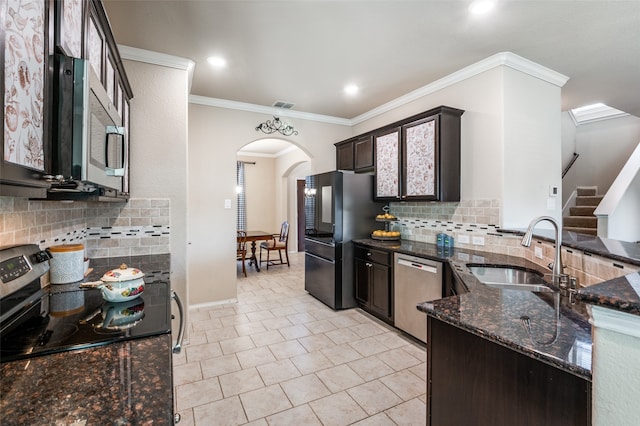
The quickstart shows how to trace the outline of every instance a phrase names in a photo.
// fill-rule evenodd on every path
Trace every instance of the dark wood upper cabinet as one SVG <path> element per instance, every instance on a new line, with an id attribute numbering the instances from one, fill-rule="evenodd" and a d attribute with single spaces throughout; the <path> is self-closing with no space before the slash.
<path id="1" fill-rule="evenodd" d="M 354 141 L 354 170 L 357 172 L 365 172 L 374 170 L 374 163 L 373 140 L 372 136 L 368 136 L 360 137 Z"/>
<path id="2" fill-rule="evenodd" d="M 43 196 L 48 185 L 42 178 L 43 174 L 50 173 L 50 103 L 49 51 L 50 29 L 50 3 L 42 0 L 24 0 L 20 2 L 0 2 L 3 8 L 7 8 L 2 15 L 3 29 L 0 33 L 0 57 L 3 65 L 0 70 L 0 85 L 3 95 L 2 108 L 4 112 L 2 146 L 2 164 L 0 164 L 0 195 L 34 197 Z"/>
<path id="3" fill-rule="evenodd" d="M 445 106 L 441 106 L 344 141 L 336 143 L 336 169 L 359 172 L 375 172 L 375 184 L 374 199 L 380 201 L 460 201 L 460 171 L 461 117 L 465 111 Z"/>
<path id="4" fill-rule="evenodd" d="M 460 201 L 460 118 L 464 111 L 448 107 L 442 106 L 396 123 L 397 127 L 383 129 L 374 135 L 375 165 L 376 186 L 375 195 L 376 200 L 403 201 Z"/>
<path id="5" fill-rule="evenodd" d="M 336 169 L 346 171 L 354 171 L 354 144 L 353 140 L 348 140 L 335 144 L 336 148 Z"/>

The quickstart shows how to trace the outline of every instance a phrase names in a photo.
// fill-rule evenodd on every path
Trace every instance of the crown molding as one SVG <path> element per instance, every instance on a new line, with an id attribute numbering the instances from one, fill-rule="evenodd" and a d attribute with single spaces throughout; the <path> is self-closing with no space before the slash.
<path id="1" fill-rule="evenodd" d="M 493 56 L 500 56 L 504 58 L 502 65 L 504 65 L 559 87 L 563 87 L 569 79 L 569 77 L 525 58 L 510 52 L 502 52 Z"/>
<path id="2" fill-rule="evenodd" d="M 543 80 L 560 87 L 570 78 L 510 52 L 501 52 L 459 70 L 442 78 L 382 105 L 371 110 L 352 119 L 353 124 L 355 125 L 392 110 L 447 87 L 458 83 L 482 73 L 501 66 L 506 66 Z"/>
<path id="3" fill-rule="evenodd" d="M 506 66 L 560 87 L 568 81 L 569 77 L 510 52 L 500 52 L 464 68 L 351 119 L 283 109 L 260 105 L 195 95 L 189 95 L 189 103 L 271 115 L 295 118 L 350 127 L 407 104 L 413 101 L 497 67 Z M 189 90 L 190 90 L 195 66 L 195 62 L 189 59 L 122 45 L 118 45 L 122 59 L 126 59 L 185 70 L 189 71 Z"/>
<path id="4" fill-rule="evenodd" d="M 253 104 L 195 95 L 189 95 L 189 103 L 198 104 L 202 105 L 260 113 L 284 117 L 296 118 L 313 121 L 346 126 L 352 126 L 352 120 L 343 118 L 304 112 L 288 110 L 267 106 Z"/>
<path id="5" fill-rule="evenodd" d="M 195 62 L 192 60 L 187 58 L 171 55 L 123 45 L 118 45 L 119 52 L 122 59 L 130 60 L 183 70 L 188 71 L 189 76 L 188 85 L 189 91 L 190 93 L 195 66 Z"/>
<path id="6" fill-rule="evenodd" d="M 629 115 L 631 115 L 625 112 L 608 106 L 603 104 L 595 104 L 590 106 L 569 110 L 569 114 L 576 126 L 611 119 L 624 117 Z"/>

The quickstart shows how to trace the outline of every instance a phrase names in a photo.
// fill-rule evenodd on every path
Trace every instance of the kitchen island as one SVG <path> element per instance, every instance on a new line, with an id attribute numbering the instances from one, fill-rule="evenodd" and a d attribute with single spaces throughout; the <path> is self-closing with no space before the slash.
<path id="1" fill-rule="evenodd" d="M 82 281 L 96 281 L 105 272 L 123 263 L 139 268 L 143 271 L 146 288 L 140 299 L 144 308 L 145 320 L 152 318 L 160 320 L 152 327 L 144 323 L 128 324 L 121 311 L 115 310 L 125 323 L 120 331 L 102 328 L 111 314 L 107 307 L 125 306 L 128 302 L 104 305 L 91 315 L 69 310 L 65 317 L 82 316 L 78 330 L 73 336 L 84 333 L 87 324 L 113 337 L 113 341 L 99 341 L 92 345 L 78 345 L 81 349 L 67 347 L 62 351 L 53 350 L 40 356 L 26 357 L 1 363 L 0 416 L 3 425 L 19 424 L 40 425 L 117 424 L 173 424 L 172 347 L 169 298 L 169 255 L 92 259 L 93 272 Z M 80 282 L 51 286 L 47 288 L 53 300 L 64 300 L 64 294 L 78 294 Z M 101 297 L 97 289 L 85 289 L 83 300 L 87 303 Z M 137 320 L 139 312 L 130 307 Z M 131 331 L 142 326 L 136 331 L 135 338 Z M 49 340 L 56 339 L 55 331 Z"/>
<path id="2" fill-rule="evenodd" d="M 358 240 L 354 243 L 444 262 L 459 291 L 457 295 L 418 304 L 417 308 L 427 314 L 427 424 L 450 425 L 466 423 L 494 425 L 519 424 L 589 424 L 591 396 L 591 330 L 586 304 L 562 296 L 557 292 L 539 292 L 498 289 L 484 285 L 472 274 L 467 265 L 509 265 L 545 273 L 544 268 L 523 258 L 470 250 L 447 251 L 430 244 L 411 241 L 383 242 L 372 240 Z"/>
<path id="3" fill-rule="evenodd" d="M 429 424 L 453 424 L 462 418 L 456 418 L 456 406 L 464 407 L 462 416 L 471 419 L 486 418 L 490 424 L 505 424 L 494 415 L 498 411 L 508 412 L 517 424 L 536 424 L 539 415 L 560 423 L 587 424 L 591 422 L 592 351 L 591 304 L 633 315 L 640 315 L 640 273 L 635 272 L 581 289 L 572 298 L 561 297 L 556 293 L 493 289 L 481 283 L 470 271 L 467 265 L 471 263 L 481 265 L 512 265 L 548 273 L 545 268 L 521 258 L 477 251 L 456 249 L 449 252 L 430 244 L 411 241 L 384 242 L 366 239 L 355 241 L 360 245 L 442 261 L 447 267 L 459 294 L 439 300 L 417 304 L 418 309 L 426 313 L 429 324 L 429 387 L 428 392 Z M 640 265 L 640 245 L 631 243 L 617 242 L 590 236 L 578 236 L 570 234 L 562 236 L 568 247 L 634 265 Z M 480 400 L 479 411 L 469 410 L 470 399 Z M 450 394 L 433 392 L 434 380 L 440 389 Z M 462 387 L 451 386 L 453 378 L 460 379 Z M 509 383 L 502 380 L 509 375 L 518 379 Z M 508 401 L 501 406 L 490 406 L 500 400 Z M 434 416 L 433 408 L 440 405 L 441 411 Z M 548 401 L 561 401 L 550 408 Z M 472 367 L 481 359 L 480 369 Z M 566 417 L 567 412 L 574 412 L 573 417 Z M 440 347 L 434 354 L 433 349 L 436 344 Z M 443 296 L 450 296 L 445 287 Z M 552 238 L 543 234 L 542 239 Z"/>

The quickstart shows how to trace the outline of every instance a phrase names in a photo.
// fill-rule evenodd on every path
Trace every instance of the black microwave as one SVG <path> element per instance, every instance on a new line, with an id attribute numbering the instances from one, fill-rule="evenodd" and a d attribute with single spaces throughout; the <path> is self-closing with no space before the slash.
<path id="1" fill-rule="evenodd" d="M 48 198 L 97 199 L 103 201 L 127 200 L 129 196 L 129 145 L 128 130 L 121 116 L 88 61 L 63 55 L 55 55 L 53 140 L 52 155 L 52 185 L 48 192 Z"/>

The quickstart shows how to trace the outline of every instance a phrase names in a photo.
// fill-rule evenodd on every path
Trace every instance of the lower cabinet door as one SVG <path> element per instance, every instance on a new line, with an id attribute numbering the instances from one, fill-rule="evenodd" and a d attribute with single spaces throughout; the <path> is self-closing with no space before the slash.
<path id="1" fill-rule="evenodd" d="M 387 266 L 373 263 L 371 268 L 371 289 L 370 308 L 374 311 L 388 319 L 392 318 L 392 313 L 391 309 L 392 305 L 390 278 L 390 268 Z"/>
<path id="2" fill-rule="evenodd" d="M 355 297 L 358 303 L 367 306 L 369 305 L 369 284 L 370 266 L 372 264 L 364 260 L 359 259 L 355 259 Z"/>

